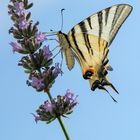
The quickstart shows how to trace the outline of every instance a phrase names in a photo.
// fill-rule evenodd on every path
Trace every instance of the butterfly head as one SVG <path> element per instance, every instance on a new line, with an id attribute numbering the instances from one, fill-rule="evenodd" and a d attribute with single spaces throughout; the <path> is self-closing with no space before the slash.
<path id="1" fill-rule="evenodd" d="M 59 40 L 63 37 L 63 33 L 60 31 L 58 31 L 57 34 L 57 36 Z"/>
<path id="2" fill-rule="evenodd" d="M 67 45 L 67 35 L 64 33 L 60 31 L 59 32 L 58 30 L 57 35 L 59 42 L 60 46 L 62 46 L 62 47 Z"/>

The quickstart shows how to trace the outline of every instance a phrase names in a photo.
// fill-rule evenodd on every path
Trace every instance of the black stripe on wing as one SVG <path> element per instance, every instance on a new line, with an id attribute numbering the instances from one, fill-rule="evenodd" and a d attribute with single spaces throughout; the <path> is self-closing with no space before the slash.
<path id="1" fill-rule="evenodd" d="M 102 16 L 103 14 L 101 10 L 98 14 L 98 18 L 99 28 L 99 43 L 100 41 L 103 28 L 103 17 Z"/>
<path id="2" fill-rule="evenodd" d="M 86 21 L 83 21 L 78 24 L 81 30 L 83 37 L 84 41 L 84 45 L 85 44 L 89 54 L 90 52 L 90 50 L 92 53 L 93 56 L 93 51 L 91 51 L 92 49 L 91 46 L 88 36 L 88 34 L 86 34 L 87 32 L 86 24 L 84 23 L 88 20 L 84 20 Z"/>
<path id="3" fill-rule="evenodd" d="M 116 25 L 117 21 L 119 18 L 123 10 L 124 10 L 125 7 L 126 7 L 125 5 L 122 5 L 121 8 L 120 5 L 119 6 L 117 6 L 118 8 L 117 8 L 117 11 L 119 11 L 119 12 L 117 12 L 117 14 L 118 16 L 115 16 L 115 18 L 114 21 L 112 22 L 113 24 L 112 24 L 112 27 L 110 33 L 114 30 L 115 25 Z M 113 38 L 110 40 L 109 47 L 114 39 L 120 28 L 130 14 L 132 10 L 131 10 L 125 18 L 119 27 L 118 28 L 113 36 Z M 119 11 L 120 10 L 120 11 Z M 114 22 L 114 23 L 113 23 Z"/>
<path id="4" fill-rule="evenodd" d="M 82 32 L 82 33 L 86 33 L 87 31 L 85 23 L 85 21 L 83 21 L 78 24 Z"/>
<path id="5" fill-rule="evenodd" d="M 115 12 L 112 22 L 111 28 L 110 32 L 111 32 L 113 28 L 119 17 L 119 15 L 117 15 L 118 11 L 119 8 L 120 10 L 120 7 L 118 5 L 115 10 Z M 121 9 L 121 11 L 120 14 L 122 11 Z"/>
<path id="6" fill-rule="evenodd" d="M 90 28 L 91 29 L 92 29 L 91 18 L 92 17 L 89 17 L 86 19 Z"/>
<path id="7" fill-rule="evenodd" d="M 109 8 L 105 9 L 105 25 L 107 25 L 108 20 L 109 12 L 111 8 L 110 6 Z"/>
<path id="8" fill-rule="evenodd" d="M 71 31 L 72 32 L 71 36 L 73 40 L 74 44 L 75 45 L 77 50 L 83 59 L 85 62 L 86 60 L 81 50 L 80 50 L 76 40 L 75 33 L 75 29 L 73 27 Z"/>
<path id="9" fill-rule="evenodd" d="M 100 51 L 100 46 L 101 38 L 103 27 L 103 19 L 102 15 L 103 15 L 102 11 L 101 11 L 97 13 L 98 17 L 98 22 L 99 26 L 98 30 L 99 28 L 99 36 L 98 40 L 99 48 L 99 53 Z"/>
<path id="10" fill-rule="evenodd" d="M 69 40 L 67 35 L 65 34 L 63 34 L 68 44 L 68 47 L 71 48 L 71 44 Z"/>
<path id="11" fill-rule="evenodd" d="M 88 34 L 85 34 L 86 42 L 87 40 L 87 45 L 90 49 L 92 55 L 94 55 L 92 47 L 90 43 L 89 36 Z"/>

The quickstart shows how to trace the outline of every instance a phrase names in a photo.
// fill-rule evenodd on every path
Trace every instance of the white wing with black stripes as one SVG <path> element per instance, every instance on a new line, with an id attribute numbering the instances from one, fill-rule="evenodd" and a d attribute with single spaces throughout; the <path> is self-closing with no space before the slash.
<path id="1" fill-rule="evenodd" d="M 127 4 L 118 4 L 98 12 L 97 13 L 90 16 L 76 25 L 69 31 L 68 35 L 65 34 L 61 32 L 58 33 L 58 37 L 62 48 L 70 49 L 74 57 L 69 61 L 74 61 L 75 57 L 79 63 L 81 67 L 82 73 L 84 78 L 89 80 L 91 88 L 93 91 L 97 88 L 102 89 L 107 91 L 104 86 L 109 86 L 111 87 L 118 93 L 114 86 L 109 82 L 107 76 L 108 70 L 112 70 L 111 66 L 108 63 L 108 58 L 109 46 L 115 37 L 119 29 L 132 10 L 131 6 Z M 72 66 L 71 69 L 74 65 L 74 62 Z M 69 66 L 68 62 L 67 65 Z"/>
<path id="2" fill-rule="evenodd" d="M 90 16 L 72 28 L 72 29 L 69 33 L 70 36 L 73 31 L 75 32 L 75 34 L 81 33 L 92 34 L 107 41 L 108 42 L 108 46 L 112 42 L 116 34 L 121 26 L 132 10 L 132 7 L 130 5 L 126 4 L 119 4 L 105 9 L 97 13 Z"/>

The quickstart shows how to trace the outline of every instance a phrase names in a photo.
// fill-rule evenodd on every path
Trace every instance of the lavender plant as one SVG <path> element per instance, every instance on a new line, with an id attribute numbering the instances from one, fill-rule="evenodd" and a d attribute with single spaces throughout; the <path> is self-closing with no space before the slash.
<path id="1" fill-rule="evenodd" d="M 36 114 L 32 113 L 34 117 L 36 122 L 41 121 L 45 121 L 43 122 L 49 123 L 56 119 L 58 120 L 61 126 L 67 140 L 69 140 L 70 139 L 65 127 L 62 121 L 61 117 L 66 117 L 73 112 L 73 108 L 77 105 L 77 95 L 75 98 L 73 93 L 69 90 L 67 90 L 65 95 L 59 95 L 55 98 L 53 98 L 50 92 L 51 87 L 53 86 L 58 75 L 62 74 L 62 71 L 59 65 L 59 63 L 53 63 L 53 55 L 51 51 L 50 52 L 50 47 L 46 45 L 42 46 L 47 40 L 47 38 L 45 32 L 42 32 L 38 30 L 38 26 L 39 22 L 34 23 L 31 19 L 31 12 L 29 12 L 29 10 L 33 5 L 33 3 L 29 3 L 28 0 L 10 0 L 10 2 L 8 6 L 9 11 L 8 12 L 13 22 L 13 27 L 10 28 L 9 33 L 11 33 L 16 40 L 15 42 L 10 42 L 11 47 L 12 45 L 13 53 L 18 53 L 22 54 L 22 58 L 19 61 L 18 65 L 23 67 L 25 72 L 25 73 L 29 75 L 27 82 L 26 81 L 27 85 L 33 87 L 37 92 L 41 92 L 43 91 L 48 95 L 49 99 L 49 100 L 46 101 L 41 105 L 39 107 L 36 111 Z"/>

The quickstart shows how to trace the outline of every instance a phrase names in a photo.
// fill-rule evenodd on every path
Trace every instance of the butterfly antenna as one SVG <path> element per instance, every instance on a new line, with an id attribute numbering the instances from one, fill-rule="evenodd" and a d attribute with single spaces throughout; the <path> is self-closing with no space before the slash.
<path id="1" fill-rule="evenodd" d="M 63 11 L 66 9 L 63 9 L 65 8 L 61 9 L 61 27 L 60 31 L 62 31 L 63 27 Z"/>

